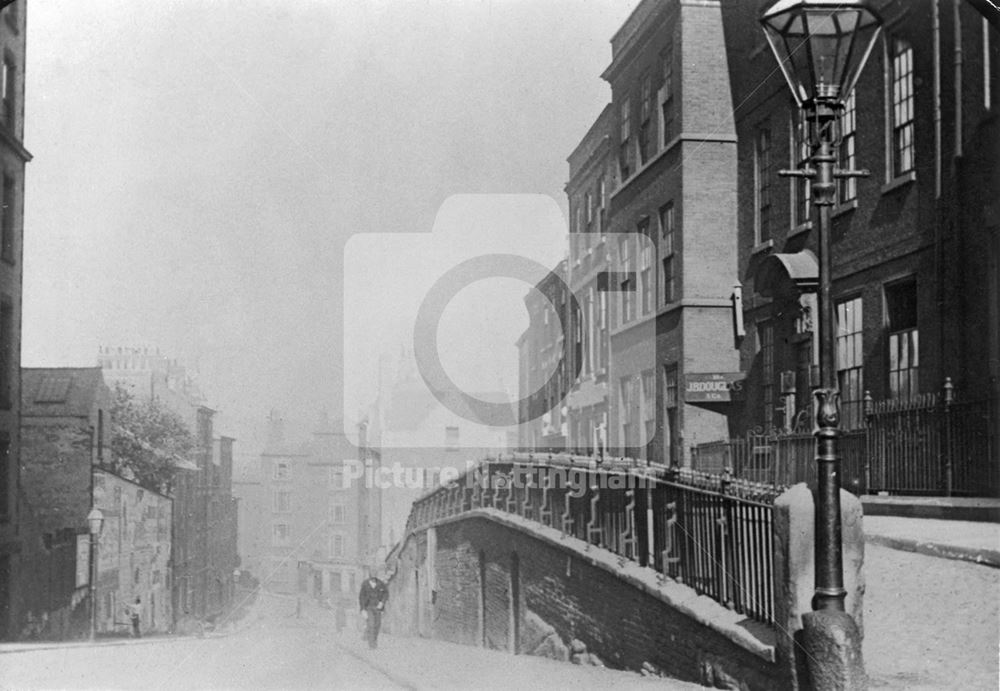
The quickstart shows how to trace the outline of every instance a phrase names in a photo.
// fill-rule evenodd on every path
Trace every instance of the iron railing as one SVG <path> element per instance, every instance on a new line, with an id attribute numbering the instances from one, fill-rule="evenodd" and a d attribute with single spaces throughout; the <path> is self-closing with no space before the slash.
<path id="1" fill-rule="evenodd" d="M 942 393 L 925 394 L 906 400 L 872 401 L 868 395 L 865 401 L 865 424 L 861 429 L 841 431 L 840 443 L 842 487 L 857 494 L 884 492 L 900 494 L 951 494 L 996 496 L 1000 491 L 1000 465 L 997 461 L 998 438 L 996 402 L 990 400 L 959 402 L 953 400 L 949 381 Z M 813 482 L 815 475 L 815 438 L 809 433 L 756 430 L 743 437 L 692 446 L 692 467 L 705 472 L 720 473 L 728 469 L 735 477 L 782 487 L 802 482 Z"/>
<path id="2" fill-rule="evenodd" d="M 432 491 L 413 504 L 407 528 L 411 532 L 448 517 L 483 508 L 496 509 L 528 519 L 618 555 L 622 564 L 632 561 L 655 570 L 663 580 L 671 578 L 753 619 L 768 623 L 774 622 L 772 516 L 773 502 L 778 493 L 772 486 L 702 473 L 647 464 L 624 458 L 598 463 L 592 457 L 517 455 L 489 459 L 448 485 Z"/>

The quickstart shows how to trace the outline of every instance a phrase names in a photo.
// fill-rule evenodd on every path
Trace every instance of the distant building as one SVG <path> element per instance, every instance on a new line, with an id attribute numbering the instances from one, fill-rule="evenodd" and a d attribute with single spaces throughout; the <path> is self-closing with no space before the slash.
<path id="1" fill-rule="evenodd" d="M 183 419 L 197 442 L 194 457 L 179 465 L 172 492 L 174 503 L 173 522 L 172 603 L 174 615 L 181 629 L 190 626 L 193 620 L 215 620 L 226 612 L 231 604 L 235 588 L 234 573 L 239 565 L 237 553 L 237 506 L 232 493 L 232 453 L 234 440 L 228 437 L 217 437 L 214 430 L 215 411 L 203 404 L 205 399 L 194 380 L 180 361 L 163 355 L 155 346 L 100 346 L 98 360 L 110 385 L 121 383 L 139 400 L 156 400 Z"/>
<path id="2" fill-rule="evenodd" d="M 247 507 L 256 505 L 261 511 L 259 520 L 241 527 L 247 534 L 243 539 L 244 548 L 258 550 L 242 554 L 245 565 L 267 590 L 282 593 L 307 593 L 316 598 L 333 599 L 354 597 L 365 569 L 374 561 L 378 545 L 374 538 L 380 531 L 377 489 L 365 482 L 362 469 L 375 456 L 366 449 L 355 446 L 337 425 L 325 420 L 320 421 L 310 439 L 298 443 L 284 440 L 284 422 L 276 412 L 271 414 L 267 444 L 261 456 L 257 477 L 259 484 L 238 481 L 236 488 Z M 248 536 L 251 530 L 259 531 L 255 537 Z"/>
<path id="3" fill-rule="evenodd" d="M 511 435 L 517 447 L 516 404 L 506 391 L 469 391 L 469 395 L 478 400 L 507 408 L 510 425 L 502 425 L 503 420 L 482 420 L 471 410 L 464 409 L 466 402 L 451 400 L 451 408 L 436 399 L 420 375 L 412 353 L 403 352 L 395 363 L 383 362 L 378 400 L 370 411 L 365 428 L 366 445 L 377 458 L 382 486 L 378 492 L 382 507 L 380 512 L 381 532 L 379 545 L 388 550 L 397 538 L 405 534 L 405 525 L 413 501 L 431 488 L 439 486 L 445 467 L 463 472 L 468 463 L 507 449 Z"/>
<path id="4" fill-rule="evenodd" d="M 19 562 L 24 532 L 20 527 L 20 513 L 18 508 L 20 375 L 24 184 L 25 166 L 32 156 L 24 147 L 25 42 L 26 32 L 24 0 L 16 0 L 0 10 L 0 77 L 0 194 L 2 198 L 0 205 L 0 640 L 15 637 L 25 623 L 27 614 L 24 588 L 35 588 L 29 578 L 19 576 Z"/>
<path id="5" fill-rule="evenodd" d="M 263 571 L 262 567 L 270 546 L 270 536 L 265 529 L 269 524 L 269 509 L 264 492 L 264 484 L 261 479 L 259 463 L 244 466 L 233 476 L 233 494 L 238 506 L 238 523 L 237 550 L 240 570 L 259 578 Z"/>
<path id="6" fill-rule="evenodd" d="M 196 449 L 194 461 L 178 470 L 174 485 L 175 512 L 173 522 L 173 604 L 178 627 L 184 631 L 192 620 L 216 621 L 231 605 L 235 590 L 234 572 L 239 565 L 237 546 L 237 502 L 232 493 L 233 440 L 225 437 L 217 439 L 212 432 L 215 410 L 199 405 L 195 411 L 196 426 L 194 430 Z"/>
<path id="7" fill-rule="evenodd" d="M 194 427 L 193 409 L 205 402 L 204 396 L 181 361 L 164 356 L 156 346 L 99 346 L 98 363 L 104 371 L 106 380 L 111 388 L 120 382 L 139 400 L 158 399 L 174 411 L 183 415 L 190 426 Z"/>

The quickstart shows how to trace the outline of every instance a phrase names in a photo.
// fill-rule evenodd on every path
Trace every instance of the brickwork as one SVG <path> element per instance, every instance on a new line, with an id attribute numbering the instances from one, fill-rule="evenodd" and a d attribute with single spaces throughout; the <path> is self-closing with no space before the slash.
<path id="1" fill-rule="evenodd" d="M 856 86 L 855 168 L 868 168 L 872 176 L 857 180 L 855 199 L 833 207 L 832 236 L 833 300 L 862 298 L 862 383 L 875 399 L 889 398 L 889 344 L 886 287 L 901 279 L 915 279 L 919 356 L 918 391 L 937 391 L 948 376 L 967 400 L 1000 395 L 1000 359 L 1000 310 L 1000 288 L 994 279 L 1000 260 L 1000 246 L 991 240 L 997 228 L 996 206 L 984 200 L 995 198 L 1000 144 L 996 116 L 1000 33 L 969 3 L 959 3 L 957 14 L 928 0 L 910 3 L 886 2 L 879 4 L 886 28 Z M 794 299 L 762 298 L 757 272 L 768 255 L 816 248 L 816 233 L 809 224 L 797 225 L 792 220 L 793 181 L 777 177 L 777 169 L 798 167 L 791 154 L 794 105 L 761 31 L 751 31 L 765 2 L 723 1 L 726 50 L 738 138 L 738 253 L 748 334 L 740 356 L 750 378 L 745 425 L 774 424 L 761 416 L 760 394 L 762 370 L 754 325 L 770 319 L 775 331 L 775 373 L 793 369 L 802 383 L 808 382 L 808 361 L 792 338 L 799 309 Z M 914 116 L 914 164 L 912 172 L 894 177 L 890 170 L 890 139 L 886 40 L 905 40 L 913 50 Z M 758 232 L 755 157 L 757 135 L 762 128 L 770 129 L 770 239 Z M 983 34 L 989 34 L 991 74 L 984 74 Z M 934 12 L 939 20 L 940 59 L 935 62 Z M 809 404 L 809 386 L 798 386 L 797 406 Z M 985 103 L 984 82 L 994 85 L 990 104 Z M 952 59 L 958 47 L 964 58 L 959 68 Z M 956 27 L 962 43 L 956 47 Z M 963 112 L 956 127 L 959 104 Z"/>
<path id="2" fill-rule="evenodd" d="M 437 525 L 437 602 L 423 613 L 431 623 L 431 636 L 455 642 L 482 644 L 478 636 L 485 627 L 487 647 L 528 652 L 539 643 L 535 639 L 551 627 L 565 644 L 576 638 L 608 666 L 621 669 L 641 670 L 645 662 L 673 677 L 706 683 L 722 679 L 738 679 L 744 688 L 774 688 L 782 677 L 778 666 L 648 592 L 622 580 L 618 575 L 578 552 L 537 539 L 530 534 L 479 516 Z M 392 608 L 402 608 L 413 588 L 413 554 L 417 538 L 411 535 L 402 551 L 395 577 L 390 582 Z M 416 627 L 394 614 L 399 633 L 412 633 Z M 472 594 L 485 592 L 485 622 L 481 622 L 480 599 Z M 559 657 L 562 645 L 548 646 L 552 657 Z M 512 579 L 512 564 L 516 562 L 517 577 Z M 479 569 L 479 553 L 485 561 Z"/>

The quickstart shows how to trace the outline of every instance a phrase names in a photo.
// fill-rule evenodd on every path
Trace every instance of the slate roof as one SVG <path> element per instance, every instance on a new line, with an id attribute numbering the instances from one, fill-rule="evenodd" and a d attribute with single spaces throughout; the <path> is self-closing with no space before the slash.
<path id="1" fill-rule="evenodd" d="M 89 367 L 85 368 L 22 368 L 21 401 L 21 417 L 33 416 L 64 417 L 89 417 L 95 400 L 104 382 L 101 367 Z"/>

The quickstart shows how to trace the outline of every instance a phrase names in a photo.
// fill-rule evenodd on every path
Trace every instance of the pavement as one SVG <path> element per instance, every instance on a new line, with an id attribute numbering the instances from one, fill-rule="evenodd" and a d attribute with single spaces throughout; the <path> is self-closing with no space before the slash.
<path id="1" fill-rule="evenodd" d="M 644 677 L 638 674 L 476 648 L 427 639 L 381 636 L 377 650 L 369 650 L 358 628 L 352 627 L 339 634 L 335 630 L 333 613 L 304 598 L 297 617 L 295 600 L 264 594 L 250 617 L 227 635 L 207 635 L 203 637 L 162 637 L 91 644 L 0 646 L 0 670 L 0 689 L 147 689 L 169 691 L 189 689 L 497 689 L 522 688 L 575 689 L 663 689 L 694 690 L 700 686 L 675 680 Z"/>
<path id="2" fill-rule="evenodd" d="M 979 497 L 907 496 L 865 495 L 861 497 L 865 516 L 889 516 L 967 521 L 980 521 L 1000 523 L 1000 498 Z"/>
<path id="3" fill-rule="evenodd" d="M 1000 523 L 891 516 L 875 516 L 865 515 L 863 524 L 867 542 L 895 549 L 949 559 L 972 562 L 1000 569 Z"/>

